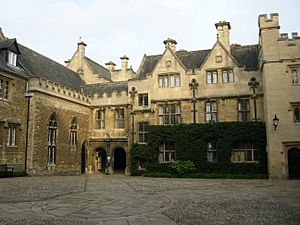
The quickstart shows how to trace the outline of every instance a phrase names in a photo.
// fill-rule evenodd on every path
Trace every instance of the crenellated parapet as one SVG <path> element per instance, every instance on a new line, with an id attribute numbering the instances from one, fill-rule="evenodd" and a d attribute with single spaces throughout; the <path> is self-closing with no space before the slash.
<path id="1" fill-rule="evenodd" d="M 272 13 L 269 15 L 265 14 L 259 15 L 258 19 L 258 23 L 260 32 L 265 29 L 270 29 L 274 28 L 278 29 L 280 28 L 279 23 L 279 14 L 277 13 Z"/>
<path id="2" fill-rule="evenodd" d="M 300 35 L 299 37 L 297 32 L 293 32 L 292 31 L 291 36 L 290 38 L 288 33 L 281 33 L 278 39 L 278 41 L 282 41 L 287 43 L 285 44 L 288 46 L 293 46 L 297 45 L 297 41 L 298 43 L 300 39 Z"/>
<path id="3" fill-rule="evenodd" d="M 31 92 L 38 91 L 47 94 L 62 98 L 78 103 L 86 105 L 90 105 L 91 101 L 89 96 L 80 91 L 72 89 L 52 81 L 39 78 L 30 78 L 29 83 L 29 91 L 33 91 Z"/>

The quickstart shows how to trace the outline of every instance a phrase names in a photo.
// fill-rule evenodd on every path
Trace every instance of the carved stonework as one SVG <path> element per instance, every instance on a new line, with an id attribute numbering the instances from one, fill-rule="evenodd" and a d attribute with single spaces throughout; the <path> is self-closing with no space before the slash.
<path id="1" fill-rule="evenodd" d="M 167 68 L 171 67 L 171 60 L 167 60 L 166 59 L 165 64 Z"/>
<path id="2" fill-rule="evenodd" d="M 221 63 L 222 61 L 222 56 L 216 56 L 215 61 L 217 63 Z"/>

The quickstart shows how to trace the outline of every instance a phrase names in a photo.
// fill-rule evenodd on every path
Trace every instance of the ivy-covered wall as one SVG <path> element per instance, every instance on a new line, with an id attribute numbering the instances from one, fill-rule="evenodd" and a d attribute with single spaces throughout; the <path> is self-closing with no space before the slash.
<path id="1" fill-rule="evenodd" d="M 140 165 L 148 171 L 163 172 L 168 166 L 164 163 L 160 165 L 158 161 L 159 155 L 159 145 L 164 142 L 175 142 L 176 160 L 189 160 L 193 162 L 197 168 L 198 172 L 211 173 L 258 174 L 267 174 L 267 168 L 266 141 L 265 126 L 264 122 L 221 122 L 223 123 L 200 124 L 183 124 L 171 126 L 149 126 L 149 140 L 147 145 L 133 145 L 131 152 L 131 174 L 136 175 L 140 174 L 138 167 Z M 240 163 L 235 163 L 231 162 L 232 150 L 237 143 L 253 143 L 257 151 L 257 157 L 258 163 L 252 163 L 248 162 Z M 209 141 L 215 141 L 217 148 L 217 162 L 207 162 L 207 147 Z"/>

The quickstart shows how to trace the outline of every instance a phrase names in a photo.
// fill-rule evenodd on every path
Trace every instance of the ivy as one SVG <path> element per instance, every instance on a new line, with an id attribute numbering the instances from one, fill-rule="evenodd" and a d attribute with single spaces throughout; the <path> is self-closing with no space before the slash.
<path id="1" fill-rule="evenodd" d="M 158 164 L 159 149 L 159 145 L 164 142 L 175 142 L 176 160 L 191 161 L 196 167 L 198 172 L 207 173 L 256 174 L 267 174 L 267 168 L 266 142 L 265 125 L 263 122 L 223 122 L 221 123 L 199 124 L 182 124 L 171 126 L 149 126 L 149 141 L 147 145 L 133 145 L 131 151 L 131 175 L 139 175 L 144 171 L 139 168 L 144 168 L 149 172 L 170 172 L 167 164 Z M 257 150 L 258 163 L 232 163 L 231 158 L 232 150 L 237 143 L 251 143 L 255 145 Z M 217 162 L 207 162 L 207 144 L 211 141 L 215 141 L 217 148 Z"/>

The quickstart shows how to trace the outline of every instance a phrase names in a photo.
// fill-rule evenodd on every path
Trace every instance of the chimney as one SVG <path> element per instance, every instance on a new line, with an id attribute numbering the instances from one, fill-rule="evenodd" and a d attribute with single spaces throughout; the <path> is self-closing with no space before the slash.
<path id="1" fill-rule="evenodd" d="M 111 61 L 108 62 L 104 64 L 106 65 L 108 70 L 111 71 L 115 70 L 115 68 L 116 64 Z"/>
<path id="2" fill-rule="evenodd" d="M 218 40 L 222 43 L 227 50 L 230 51 L 230 40 L 229 31 L 231 28 L 230 23 L 225 21 L 219 21 L 219 22 L 215 24 L 218 33 L 217 36 Z"/>
<path id="3" fill-rule="evenodd" d="M 85 56 L 85 47 L 88 45 L 86 44 L 82 41 L 80 39 L 80 42 L 78 44 L 78 57 L 79 55 L 78 64 L 78 68 L 77 72 L 80 74 L 83 74 L 83 63 Z"/>
<path id="4" fill-rule="evenodd" d="M 2 31 L 2 28 L 0 26 L 0 41 L 4 41 L 6 39 Z"/>
<path id="5" fill-rule="evenodd" d="M 164 43 L 166 48 L 169 47 L 174 53 L 176 50 L 176 44 L 177 44 L 176 40 L 169 38 L 168 38 L 162 42 Z"/>
<path id="6" fill-rule="evenodd" d="M 125 74 L 127 71 L 128 66 L 128 62 L 129 58 L 125 55 L 121 57 L 120 56 L 121 62 L 121 69 L 123 74 Z"/>

